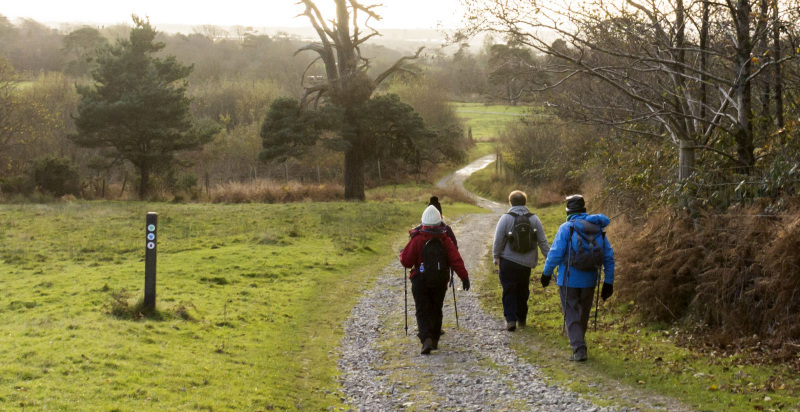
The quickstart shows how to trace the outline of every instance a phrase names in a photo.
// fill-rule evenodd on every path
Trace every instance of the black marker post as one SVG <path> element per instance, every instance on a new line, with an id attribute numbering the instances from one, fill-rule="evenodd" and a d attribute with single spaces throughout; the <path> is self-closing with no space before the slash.
<path id="1" fill-rule="evenodd" d="M 146 216 L 146 239 L 145 262 L 145 287 L 144 300 L 143 304 L 145 309 L 155 309 L 156 293 L 156 274 L 157 238 L 156 240 L 158 214 L 154 212 L 148 212 Z"/>

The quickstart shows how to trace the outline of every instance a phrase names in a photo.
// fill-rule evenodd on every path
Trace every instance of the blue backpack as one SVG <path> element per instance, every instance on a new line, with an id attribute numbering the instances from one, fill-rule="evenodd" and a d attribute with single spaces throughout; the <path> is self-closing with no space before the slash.
<path id="1" fill-rule="evenodd" d="M 585 220 L 579 220 L 583 226 L 582 230 L 576 227 L 574 221 L 570 228 L 569 245 L 572 249 L 569 260 L 569 266 L 578 270 L 590 272 L 599 270 L 603 263 L 604 259 L 603 247 L 605 242 L 605 233 L 600 226 L 589 222 Z M 572 247 L 573 233 L 578 235 L 577 250 Z"/>

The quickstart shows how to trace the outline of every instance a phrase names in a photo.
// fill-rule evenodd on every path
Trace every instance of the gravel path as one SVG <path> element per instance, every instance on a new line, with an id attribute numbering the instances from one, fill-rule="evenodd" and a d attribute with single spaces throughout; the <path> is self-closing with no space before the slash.
<path id="1" fill-rule="evenodd" d="M 440 349 L 427 356 L 418 354 L 421 346 L 416 335 L 413 298 L 408 296 L 409 335 L 404 334 L 403 306 L 404 294 L 404 271 L 396 259 L 391 265 L 385 268 L 375 286 L 363 294 L 345 325 L 345 336 L 341 342 L 339 364 L 346 403 L 355 410 L 366 411 L 402 410 L 518 411 L 523 410 L 550 411 L 606 411 L 614 408 L 598 407 L 570 392 L 545 383 L 538 368 L 521 359 L 509 346 L 510 334 L 503 329 L 504 321 L 500 313 L 486 313 L 481 307 L 475 290 L 462 291 L 457 280 L 457 303 L 460 328 L 456 328 L 451 288 L 446 297 L 444 311 L 445 334 L 439 344 Z M 492 210 L 491 214 L 468 215 L 450 223 L 459 241 L 459 248 L 471 277 L 485 276 L 488 271 L 479 268 L 489 250 L 491 240 L 499 214 L 505 211 L 505 206 L 477 197 L 479 206 Z M 454 185 L 461 186 L 469 175 L 493 162 L 494 154 L 480 159 L 439 182 L 438 186 Z"/>

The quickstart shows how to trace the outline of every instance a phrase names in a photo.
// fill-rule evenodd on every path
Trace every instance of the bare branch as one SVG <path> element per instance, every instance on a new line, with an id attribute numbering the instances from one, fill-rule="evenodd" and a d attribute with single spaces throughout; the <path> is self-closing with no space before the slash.
<path id="1" fill-rule="evenodd" d="M 400 69 L 400 68 L 405 61 L 417 59 L 421 53 L 424 49 L 424 47 L 420 47 L 413 56 L 404 56 L 399 59 L 389 68 L 377 76 L 374 82 L 375 88 L 379 85 L 387 78 L 392 74 Z"/>

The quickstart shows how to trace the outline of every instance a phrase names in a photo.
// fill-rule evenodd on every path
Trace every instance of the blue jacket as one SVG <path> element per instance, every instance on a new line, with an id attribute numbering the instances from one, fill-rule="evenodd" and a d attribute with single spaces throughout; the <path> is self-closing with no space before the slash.
<path id="1" fill-rule="evenodd" d="M 609 218 L 602 214 L 588 215 L 584 213 L 570 215 L 567 222 L 560 226 L 547 256 L 543 270 L 544 276 L 552 276 L 555 268 L 558 267 L 558 273 L 557 282 L 558 286 L 564 286 L 563 282 L 566 271 L 566 263 L 569 253 L 578 248 L 578 235 L 574 233 L 571 240 L 572 247 L 567 247 L 571 227 L 575 224 L 576 230 L 583 229 L 582 224 L 577 220 L 584 220 L 590 223 L 598 225 L 604 229 L 610 222 Z M 593 271 L 581 271 L 574 268 L 569 269 L 569 282 L 568 287 L 575 288 L 587 288 L 596 286 L 597 273 Z M 613 250 L 607 238 L 603 237 L 605 241 L 603 246 L 604 258 L 603 266 L 605 275 L 604 279 L 605 283 L 613 284 L 615 264 Z"/>

